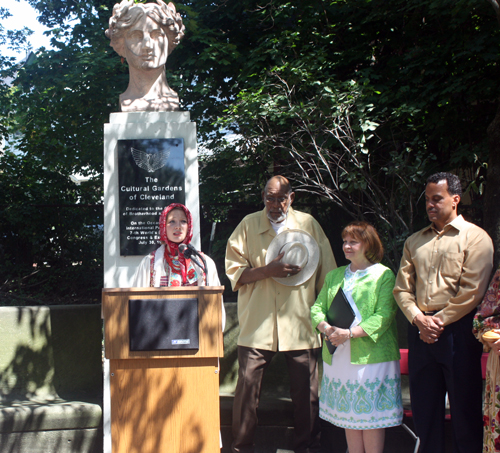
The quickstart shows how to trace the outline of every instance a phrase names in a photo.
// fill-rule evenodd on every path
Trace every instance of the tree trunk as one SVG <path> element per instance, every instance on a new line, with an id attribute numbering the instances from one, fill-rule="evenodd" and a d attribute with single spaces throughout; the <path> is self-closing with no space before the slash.
<path id="1" fill-rule="evenodd" d="M 496 115 L 487 130 L 489 146 L 489 161 L 487 175 L 487 182 L 484 201 L 484 224 L 485 228 L 490 235 L 494 243 L 495 251 L 494 268 L 496 269 L 500 263 L 500 104 L 499 102 Z"/>

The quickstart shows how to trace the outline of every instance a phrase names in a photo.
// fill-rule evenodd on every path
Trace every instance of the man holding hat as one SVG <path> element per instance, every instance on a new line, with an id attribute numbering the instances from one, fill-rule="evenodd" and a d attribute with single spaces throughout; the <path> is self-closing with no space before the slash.
<path id="1" fill-rule="evenodd" d="M 294 407 L 295 432 L 295 453 L 311 453 L 319 450 L 318 383 L 317 359 L 320 353 L 321 341 L 310 323 L 310 309 L 323 285 L 326 274 L 337 266 L 329 242 L 318 222 L 311 215 L 291 209 L 294 197 L 289 181 L 282 176 L 274 176 L 267 183 L 262 193 L 265 208 L 244 218 L 229 239 L 226 252 L 226 272 L 234 291 L 238 291 L 238 314 L 240 329 L 238 344 L 239 372 L 233 407 L 233 452 L 254 453 L 254 436 L 257 425 L 257 410 L 264 371 L 278 350 L 285 354 L 291 383 L 291 396 Z"/>

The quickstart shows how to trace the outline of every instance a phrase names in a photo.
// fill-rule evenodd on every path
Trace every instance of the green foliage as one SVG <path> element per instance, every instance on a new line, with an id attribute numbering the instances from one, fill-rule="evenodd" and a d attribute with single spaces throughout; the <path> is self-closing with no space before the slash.
<path id="1" fill-rule="evenodd" d="M 102 207 L 92 204 L 98 181 L 84 183 L 78 186 L 66 176 L 42 166 L 38 159 L 7 152 L 0 157 L 0 189 L 4 195 L 0 209 L 0 276 L 0 292 L 26 294 L 52 303 L 88 300 L 98 301 L 102 277 L 101 241 Z"/>
<path id="2" fill-rule="evenodd" d="M 455 2 L 444 0 L 413 1 L 393 0 L 287 2 L 277 0 L 262 5 L 252 1 L 239 2 L 240 14 L 237 23 L 219 20 L 220 40 L 227 50 L 234 43 L 232 64 L 223 68 L 232 90 L 222 113 L 215 112 L 217 127 L 237 133 L 240 139 L 224 145 L 219 140 L 210 159 L 216 170 L 221 162 L 238 177 L 227 180 L 217 170 L 210 176 L 225 186 L 233 201 L 245 202 L 244 172 L 249 171 L 247 181 L 256 182 L 260 164 L 264 162 L 264 179 L 272 173 L 280 172 L 293 179 L 297 189 L 328 199 L 355 218 L 366 218 L 376 224 L 386 238 L 389 264 L 396 269 L 404 239 L 427 221 L 419 200 L 426 177 L 435 170 L 459 170 L 466 186 L 479 186 L 482 177 L 481 164 L 487 157 L 486 127 L 495 114 L 499 75 L 499 30 L 490 6 L 470 0 Z M 229 18 L 233 2 L 222 2 L 213 7 L 221 17 Z M 338 209 L 332 209 L 331 215 L 336 218 Z"/>
<path id="3" fill-rule="evenodd" d="M 0 268 L 0 291 L 4 293 L 29 295 L 44 303 L 99 302 L 102 285 L 102 174 L 103 124 L 115 107 L 120 89 L 117 84 L 126 82 L 126 69 L 120 66 L 120 59 L 111 58 L 112 51 L 103 36 L 103 30 L 107 21 L 107 9 L 99 5 L 48 2 L 41 12 L 40 20 L 47 25 L 57 27 L 52 31 L 55 50 L 41 50 L 31 57 L 21 66 L 4 65 L 2 77 L 12 77 L 13 83 L 0 85 L 1 134 L 10 141 L 0 159 L 0 187 L 4 196 L 0 213 L 0 250 L 2 257 Z M 76 174 L 90 179 L 78 186 L 69 176 Z M 67 26 L 67 19 L 76 19 L 77 23 Z"/>
<path id="4" fill-rule="evenodd" d="M 427 175 L 426 171 L 435 158 L 416 146 L 398 147 L 396 143 L 382 144 L 377 132 L 379 125 L 390 120 L 377 113 L 373 104 L 368 104 L 366 99 L 373 97 L 369 87 L 360 85 L 354 81 L 340 82 L 332 78 L 323 82 L 319 81 L 312 65 L 298 71 L 289 65 L 271 70 L 263 87 L 259 91 L 243 90 L 238 97 L 238 101 L 228 109 L 226 117 L 220 120 L 222 125 L 238 124 L 241 139 L 236 146 L 244 155 L 249 149 L 257 156 L 267 156 L 267 161 L 280 165 L 280 171 L 294 181 L 295 190 L 325 198 L 354 218 L 364 218 L 373 222 L 385 237 L 388 248 L 387 260 L 395 269 L 399 261 L 402 242 L 413 229 L 413 216 L 419 193 Z M 233 173 L 242 164 L 236 159 L 232 166 Z"/>
<path id="5" fill-rule="evenodd" d="M 261 208 L 260 191 L 267 177 L 280 172 L 291 178 L 298 193 L 296 204 L 321 218 L 333 244 L 338 240 L 338 219 L 365 218 L 375 223 L 385 237 L 389 264 L 395 269 L 404 239 L 427 221 L 420 197 L 426 177 L 433 171 L 451 169 L 460 173 L 473 198 L 469 214 L 476 219 L 481 218 L 481 200 L 488 150 L 485 130 L 494 116 L 499 95 L 499 30 L 491 4 L 474 0 L 272 0 L 264 3 L 254 0 L 191 0 L 175 4 L 186 24 L 186 36 L 167 61 L 168 83 L 179 93 L 183 109 L 189 110 L 198 127 L 200 150 L 200 193 L 204 228 L 211 230 L 211 222 L 219 222 L 212 249 L 221 271 L 226 238 L 245 213 Z M 1 244 L 6 263 L 0 271 L 10 291 L 23 291 L 36 281 L 40 288 L 58 289 L 40 277 L 45 262 L 52 281 L 69 282 L 73 272 L 91 276 L 100 264 L 101 237 L 93 226 L 102 224 L 99 205 L 102 197 L 102 127 L 111 112 L 118 110 L 118 95 L 126 89 L 129 72 L 104 35 L 115 1 L 89 0 L 82 2 L 29 0 L 40 11 L 39 21 L 50 27 L 55 50 L 42 50 L 20 67 L 0 56 L 1 78 L 12 77 L 12 84 L 0 84 L 0 135 L 17 137 L 16 154 L 7 152 L 0 158 L 0 188 L 9 195 L 0 212 Z M 24 49 L 27 30 L 8 32 L 0 28 L 0 40 L 12 40 L 12 45 Z M 75 172 L 92 177 L 89 183 L 76 187 L 68 177 Z M 204 230 L 204 249 L 210 236 Z M 66 287 L 57 294 L 72 292 Z"/>

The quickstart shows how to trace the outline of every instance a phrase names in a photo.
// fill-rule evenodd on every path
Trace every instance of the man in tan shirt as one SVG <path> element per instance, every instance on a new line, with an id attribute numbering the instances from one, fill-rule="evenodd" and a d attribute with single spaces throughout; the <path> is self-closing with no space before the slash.
<path id="1" fill-rule="evenodd" d="M 310 319 L 310 309 L 322 287 L 326 274 L 336 266 L 330 243 L 317 221 L 308 214 L 293 210 L 294 193 L 287 179 L 281 176 L 275 176 L 268 181 L 262 193 L 265 208 L 244 218 L 229 239 L 226 252 L 226 272 L 234 290 L 238 292 L 238 315 L 240 327 L 238 342 L 239 372 L 233 407 L 233 452 L 254 453 L 254 435 L 257 424 L 256 412 L 259 400 L 263 373 L 278 350 L 285 354 L 291 382 L 291 395 L 294 406 L 295 432 L 295 453 L 315 453 L 319 447 L 319 420 L 317 359 L 320 353 L 320 339 L 312 327 Z M 305 231 L 315 238 L 320 250 L 319 264 L 311 278 L 299 286 L 286 286 L 275 281 L 272 277 L 285 278 L 301 272 L 298 266 L 281 262 L 282 254 L 266 265 L 266 253 L 273 238 L 284 229 L 297 229 Z"/>
<path id="2" fill-rule="evenodd" d="M 412 408 L 416 431 L 421 440 L 420 453 L 441 453 L 445 451 L 444 423 L 445 413 L 445 394 L 449 396 L 454 442 L 454 452 L 469 453 L 480 453 L 482 449 L 482 394 L 481 359 L 482 347 L 472 334 L 472 320 L 476 309 L 486 290 L 493 264 L 493 244 L 486 232 L 475 225 L 464 220 L 457 210 L 461 195 L 461 185 L 458 177 L 449 173 L 437 173 L 428 178 L 425 192 L 426 208 L 431 225 L 414 234 L 406 241 L 394 291 L 395 299 L 410 323 L 408 332 L 410 388 Z"/>

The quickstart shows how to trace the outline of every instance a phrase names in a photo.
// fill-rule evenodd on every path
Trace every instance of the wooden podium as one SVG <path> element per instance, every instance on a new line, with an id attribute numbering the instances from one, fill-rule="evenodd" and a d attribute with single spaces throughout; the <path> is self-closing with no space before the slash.
<path id="1" fill-rule="evenodd" d="M 111 425 L 112 453 L 220 453 L 219 368 L 219 357 L 223 357 L 223 345 L 221 299 L 224 286 L 212 287 L 126 288 L 103 289 L 102 305 L 105 328 L 105 355 L 110 361 Z M 130 350 L 129 323 L 129 301 L 135 299 L 162 299 L 166 305 L 170 299 L 186 299 L 198 299 L 199 350 L 162 350 L 146 351 Z"/>

